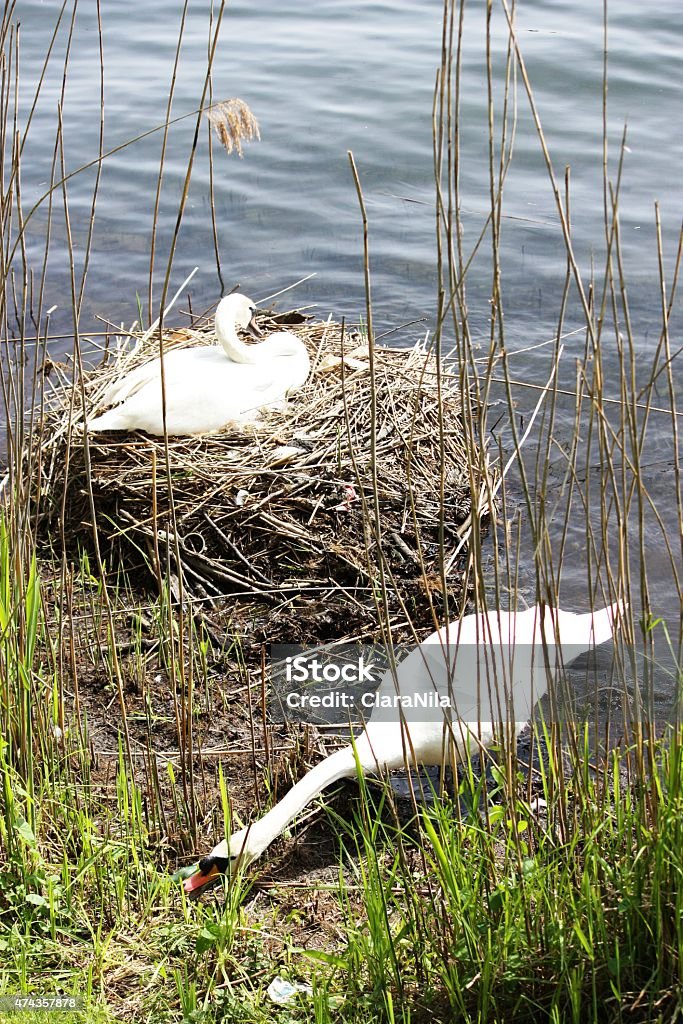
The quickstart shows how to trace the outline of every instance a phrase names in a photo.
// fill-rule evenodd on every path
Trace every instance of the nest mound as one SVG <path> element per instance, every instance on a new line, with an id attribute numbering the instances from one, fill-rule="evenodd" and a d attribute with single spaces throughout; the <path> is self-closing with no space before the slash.
<path id="1" fill-rule="evenodd" d="M 40 463 L 39 535 L 53 543 L 56 536 L 72 551 L 93 545 L 93 526 L 103 555 L 120 561 L 129 573 L 143 571 L 150 582 L 182 576 L 184 593 L 193 599 L 215 600 L 226 595 L 268 608 L 271 626 L 277 609 L 287 618 L 287 640 L 372 635 L 377 627 L 377 590 L 383 583 L 392 615 L 430 627 L 443 599 L 442 565 L 456 549 L 471 512 L 467 457 L 461 421 L 461 398 L 454 378 L 442 373 L 438 381 L 436 359 L 419 345 L 411 350 L 376 347 L 372 374 L 368 349 L 334 323 L 306 322 L 298 314 L 262 317 L 258 325 L 267 332 L 285 323 L 308 345 L 313 369 L 307 383 L 281 410 L 265 413 L 257 426 L 229 428 L 212 435 L 168 439 L 110 433 L 83 435 L 82 401 L 90 412 L 113 381 L 158 352 L 158 338 L 144 336 L 112 353 L 74 389 L 65 381 L 53 394 L 32 456 Z M 165 348 L 213 342 L 213 324 L 201 330 L 167 330 Z"/>

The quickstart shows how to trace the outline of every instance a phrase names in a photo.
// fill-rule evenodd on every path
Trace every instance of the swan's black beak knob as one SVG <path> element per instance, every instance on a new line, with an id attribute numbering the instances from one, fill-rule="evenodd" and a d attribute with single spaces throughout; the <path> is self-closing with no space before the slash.
<path id="1" fill-rule="evenodd" d="M 230 861 L 226 858 L 210 855 L 191 868 L 182 869 L 173 876 L 174 880 L 182 881 L 183 887 L 187 895 L 192 898 L 212 887 L 222 874 L 229 873 Z"/>
<path id="2" fill-rule="evenodd" d="M 263 333 L 258 326 L 255 319 L 256 317 L 257 311 L 255 311 L 251 318 L 246 328 L 247 333 L 256 340 L 258 340 L 263 337 Z"/>

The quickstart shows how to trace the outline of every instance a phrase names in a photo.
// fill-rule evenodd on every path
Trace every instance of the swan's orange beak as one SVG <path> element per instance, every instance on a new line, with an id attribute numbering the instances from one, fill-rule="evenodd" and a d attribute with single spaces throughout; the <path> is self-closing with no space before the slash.
<path id="1" fill-rule="evenodd" d="M 183 886 L 185 893 L 194 897 L 210 882 L 214 881 L 220 877 L 221 871 L 217 865 L 213 864 L 205 874 L 199 866 L 194 873 L 183 879 Z"/>

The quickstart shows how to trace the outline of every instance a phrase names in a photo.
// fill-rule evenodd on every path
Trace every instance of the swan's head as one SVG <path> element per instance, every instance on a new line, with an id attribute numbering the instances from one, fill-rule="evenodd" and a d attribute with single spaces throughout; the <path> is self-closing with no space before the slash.
<path id="1" fill-rule="evenodd" d="M 236 292 L 228 295 L 221 300 L 216 310 L 215 319 L 218 331 L 223 327 L 246 330 L 255 337 L 260 337 L 261 333 L 254 320 L 257 309 L 254 301 L 242 294 Z"/>
<path id="2" fill-rule="evenodd" d="M 246 829 L 231 836 L 229 843 L 224 840 L 217 845 L 207 856 L 200 860 L 193 872 L 183 879 L 183 887 L 187 895 L 193 898 L 208 890 L 219 880 L 222 875 L 226 875 L 231 878 L 236 874 L 238 867 L 242 867 L 248 864 L 258 856 L 258 852 L 249 849 L 248 830 Z"/>

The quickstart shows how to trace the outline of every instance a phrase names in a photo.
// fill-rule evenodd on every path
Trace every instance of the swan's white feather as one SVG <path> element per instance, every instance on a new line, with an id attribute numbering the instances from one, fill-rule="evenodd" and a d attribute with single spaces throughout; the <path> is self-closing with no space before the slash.
<path id="1" fill-rule="evenodd" d="M 620 601 L 598 611 L 581 615 L 539 605 L 522 612 L 495 611 L 466 617 L 436 631 L 400 663 L 395 675 L 387 671 L 379 685 L 378 695 L 412 695 L 433 690 L 454 697 L 455 710 L 433 711 L 431 717 L 406 713 L 399 708 L 376 707 L 355 744 L 344 747 L 318 764 L 262 818 L 218 844 L 202 864 L 199 875 L 185 881 L 187 891 L 195 892 L 216 873 L 213 860 L 248 863 L 257 858 L 309 802 L 334 781 L 363 772 L 400 768 L 409 764 L 440 765 L 454 754 L 461 756 L 469 746 L 486 747 L 495 737 L 498 723 L 507 723 L 516 735 L 524 728 L 536 701 L 547 691 L 548 681 L 560 665 L 612 637 L 626 606 Z"/>
<path id="2" fill-rule="evenodd" d="M 113 383 L 102 396 L 101 404 L 105 406 L 112 406 L 118 404 L 136 393 L 142 386 L 154 380 L 154 376 L 158 373 L 158 360 L 153 360 L 140 365 L 132 370 L 121 379 Z"/>
<path id="3" fill-rule="evenodd" d="M 216 315 L 217 336 L 221 344 L 173 350 L 164 355 L 166 429 L 170 435 L 209 433 L 233 423 L 247 422 L 256 419 L 260 410 L 275 406 L 306 382 L 310 369 L 309 356 L 303 343 L 293 332 L 277 332 L 259 344 L 248 347 L 237 339 L 236 326 L 246 326 L 254 309 L 250 299 L 235 293 L 222 301 Z M 115 407 L 87 421 L 90 431 L 121 430 L 142 430 L 159 436 L 164 433 L 160 359 L 156 358 L 136 368 L 111 386 L 101 403 Z"/>

